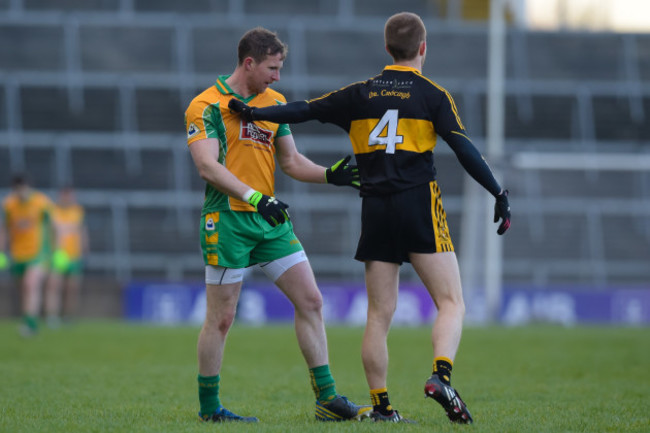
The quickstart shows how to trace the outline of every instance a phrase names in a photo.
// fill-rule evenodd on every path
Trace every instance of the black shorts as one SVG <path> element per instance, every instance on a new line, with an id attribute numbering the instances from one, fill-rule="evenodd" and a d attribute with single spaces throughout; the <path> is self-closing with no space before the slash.
<path id="1" fill-rule="evenodd" d="M 446 215 L 442 205 L 441 194 L 436 181 L 390 195 L 364 197 L 362 203 L 362 222 L 361 233 L 355 258 L 360 261 L 374 260 L 395 263 L 409 262 L 409 253 L 429 253 L 454 251 L 446 220 Z"/>

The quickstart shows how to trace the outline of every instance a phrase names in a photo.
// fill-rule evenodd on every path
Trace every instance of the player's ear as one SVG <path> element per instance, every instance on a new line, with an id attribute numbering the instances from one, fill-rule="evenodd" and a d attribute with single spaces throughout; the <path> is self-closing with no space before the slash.
<path id="1" fill-rule="evenodd" d="M 253 69 L 254 63 L 254 59 L 251 57 L 246 57 L 243 62 L 244 69 L 247 71 L 251 71 Z"/>
<path id="2" fill-rule="evenodd" d="M 419 49 L 419 54 L 420 56 L 424 56 L 426 53 L 426 41 L 422 41 L 420 44 Z"/>

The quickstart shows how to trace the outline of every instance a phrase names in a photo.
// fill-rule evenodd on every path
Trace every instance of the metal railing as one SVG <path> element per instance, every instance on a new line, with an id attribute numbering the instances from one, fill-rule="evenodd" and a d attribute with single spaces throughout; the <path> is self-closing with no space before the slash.
<path id="1" fill-rule="evenodd" d="M 13 0 L 6 13 L 0 14 L 0 26 L 51 26 L 63 29 L 64 70 L 0 70 L 0 86 L 4 93 L 5 131 L 0 130 L 0 148 L 7 146 L 11 169 L 26 169 L 25 149 L 56 146 L 56 159 L 52 187 L 66 183 L 72 170 L 70 152 L 79 148 L 120 149 L 127 154 L 128 172 L 137 173 L 141 168 L 141 151 L 148 149 L 174 149 L 173 187 L 165 192 L 81 190 L 79 197 L 86 206 L 107 206 L 112 220 L 113 251 L 93 252 L 89 258 L 90 271 L 111 272 L 120 279 L 129 279 L 139 270 L 159 270 L 165 278 L 178 278 L 201 269 L 201 261 L 196 251 L 172 255 L 130 252 L 128 240 L 131 232 L 127 210 L 132 207 L 165 205 L 177 210 L 179 221 L 187 221 L 189 210 L 201 203 L 201 193 L 192 189 L 183 135 L 142 133 L 138 130 L 135 94 L 137 89 L 152 88 L 178 90 L 182 103 L 189 102 L 195 90 L 212 82 L 217 72 L 228 73 L 229 69 L 208 74 L 194 71 L 193 32 L 198 29 L 219 26 L 225 30 L 239 30 L 253 22 L 268 23 L 268 17 L 245 14 L 241 1 L 231 0 L 225 13 L 180 15 L 173 13 L 136 13 L 130 0 L 120 0 L 118 11 L 86 12 L 27 11 L 21 0 Z M 601 95 L 628 98 L 632 121 L 641 123 L 648 120 L 642 99 L 650 97 L 650 83 L 642 79 L 637 35 L 611 35 L 621 41 L 620 58 L 614 59 L 624 73 L 621 80 L 532 80 L 527 62 L 527 33 L 514 28 L 509 33 L 509 52 L 513 68 L 507 82 L 506 93 L 516 98 L 517 114 L 523 122 L 534 119 L 532 98 L 541 95 L 571 96 L 577 100 L 576 135 L 569 140 L 526 142 L 512 138 L 506 139 L 506 152 L 514 158 L 490 163 L 502 165 L 508 182 L 508 170 L 522 170 L 520 150 L 531 151 L 537 148 L 570 149 L 590 154 L 600 152 L 603 144 L 596 139 L 593 100 Z M 648 243 L 649 167 L 640 170 L 639 194 L 615 203 L 584 197 L 568 200 L 543 196 L 540 192 L 540 170 L 528 167 L 525 174 L 524 197 L 517 197 L 516 218 L 526 217 L 534 239 L 541 239 L 553 229 L 544 225 L 542 216 L 552 214 L 585 214 L 591 241 L 586 257 L 561 262 L 550 257 L 542 262 L 519 258 L 510 262 L 504 279 L 531 276 L 540 284 L 562 275 L 602 284 L 621 278 L 627 273 L 640 279 L 650 277 L 647 267 L 648 257 L 618 263 L 606 260 L 602 239 L 604 214 L 623 213 L 639 219 L 647 235 L 639 241 Z M 173 68 L 163 72 L 122 72 L 86 71 L 82 69 L 80 26 L 169 29 L 173 34 Z M 119 130 L 100 133 L 40 131 L 25 131 L 20 90 L 24 86 L 66 88 L 70 110 L 80 113 L 85 106 L 83 89 L 87 87 L 118 88 Z M 384 18 L 353 16 L 354 0 L 339 0 L 336 13 L 330 16 L 298 15 L 274 21 L 276 29 L 287 33 L 291 51 L 288 61 L 291 73 L 283 76 L 281 87 L 295 99 L 307 97 L 310 92 L 335 88 L 348 83 L 350 74 L 330 76 L 308 69 L 308 55 L 307 32 L 317 30 L 337 31 L 344 30 L 377 35 L 380 41 Z M 358 233 L 359 213 L 357 208 L 350 208 L 330 194 L 307 194 L 307 186 L 292 181 L 282 194 L 288 202 L 299 204 L 291 209 L 304 225 L 310 225 L 310 210 L 337 208 L 341 215 L 341 226 L 348 227 L 349 233 Z M 461 103 L 465 121 L 479 148 L 483 148 L 483 111 L 478 102 L 486 91 L 485 78 L 461 79 L 451 77 L 436 77 Z M 356 240 L 353 236 L 342 240 L 349 255 L 310 254 L 315 270 L 344 278 L 361 278 L 362 268 L 351 260 Z M 332 137 L 297 136 L 300 151 L 330 152 L 333 158 L 349 150 L 343 135 L 335 135 L 337 145 L 331 146 Z M 426 19 L 431 40 L 438 34 L 486 34 L 485 25 Z M 452 215 L 467 211 L 460 195 L 450 195 L 445 200 L 446 210 Z M 638 144 L 650 149 L 650 136 L 641 143 L 617 143 L 618 148 L 636 154 Z M 451 152 L 442 144 L 435 149 L 438 154 Z M 179 106 L 179 123 L 184 108 Z M 406 270 L 406 279 L 413 275 Z"/>

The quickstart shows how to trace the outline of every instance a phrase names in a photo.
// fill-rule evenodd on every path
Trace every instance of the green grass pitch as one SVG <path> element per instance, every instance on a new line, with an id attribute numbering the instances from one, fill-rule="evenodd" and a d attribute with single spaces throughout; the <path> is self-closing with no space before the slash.
<path id="1" fill-rule="evenodd" d="M 417 425 L 374 424 L 370 422 L 320 423 L 313 419 L 313 396 L 291 325 L 260 327 L 234 326 L 227 344 L 222 375 L 222 402 L 232 411 L 260 417 L 259 425 L 210 425 L 197 422 L 196 353 L 197 327 L 155 327 L 113 322 L 83 322 L 56 330 L 45 330 L 34 339 L 19 338 L 15 322 L 0 322 L 0 432 L 14 433 L 27 432 L 197 432 L 218 431 L 321 432 L 342 431 L 346 432 L 395 431 L 450 432 L 464 430 L 478 432 L 650 432 L 650 328 L 587 327 L 466 328 L 455 366 L 453 381 L 476 419 L 473 426 L 451 425 L 435 402 L 423 398 L 423 384 L 432 367 L 428 328 L 394 328 L 389 336 L 390 366 L 388 385 L 393 405 L 404 415 L 417 421 Z M 331 364 L 338 390 L 359 404 L 370 402 L 360 359 L 361 328 L 328 327 Z"/>

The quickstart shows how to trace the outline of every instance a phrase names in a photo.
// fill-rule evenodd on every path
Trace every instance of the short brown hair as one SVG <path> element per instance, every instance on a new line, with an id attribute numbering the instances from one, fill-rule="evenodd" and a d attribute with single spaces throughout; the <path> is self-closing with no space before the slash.
<path id="1" fill-rule="evenodd" d="M 257 27 L 245 33 L 240 40 L 238 46 L 238 64 L 241 65 L 246 57 L 251 57 L 258 63 L 263 61 L 268 56 L 281 53 L 283 61 L 286 57 L 289 48 L 279 38 L 277 34 L 261 27 Z"/>
<path id="2" fill-rule="evenodd" d="M 426 37 L 426 29 L 423 22 L 419 16 L 413 13 L 407 12 L 402 12 L 394 15 L 389 18 L 386 23 L 384 32 L 385 38 L 385 43 L 388 51 L 395 61 L 406 60 L 410 60 L 416 57 L 421 42 L 425 41 Z"/>
<path id="3" fill-rule="evenodd" d="M 29 185 L 29 180 L 27 175 L 23 173 L 17 173 L 15 174 L 14 174 L 11 181 L 11 185 L 14 187 L 24 186 L 25 185 Z"/>

